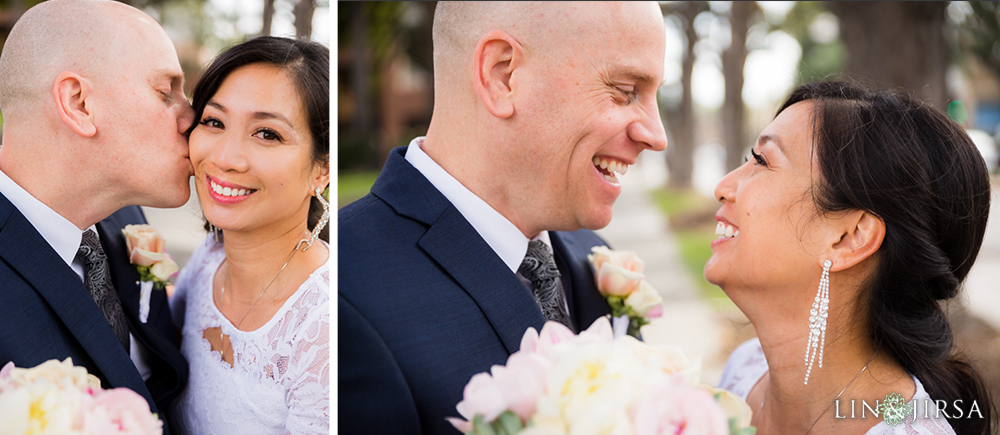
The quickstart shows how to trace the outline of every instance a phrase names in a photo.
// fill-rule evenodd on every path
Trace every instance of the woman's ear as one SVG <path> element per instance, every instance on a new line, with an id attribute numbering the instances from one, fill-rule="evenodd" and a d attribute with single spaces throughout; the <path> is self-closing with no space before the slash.
<path id="1" fill-rule="evenodd" d="M 315 193 L 315 188 L 323 188 L 329 184 L 330 176 L 330 164 L 328 160 L 318 165 L 314 169 L 314 175 L 310 194 Z"/>
<path id="2" fill-rule="evenodd" d="M 97 131 L 94 109 L 91 99 L 91 85 L 87 79 L 75 73 L 64 71 L 58 75 L 53 84 L 53 95 L 60 118 L 74 133 L 84 137 L 93 137 Z"/>
<path id="3" fill-rule="evenodd" d="M 474 68 L 473 77 L 475 90 L 480 100 L 489 113 L 498 118 L 508 118 L 514 114 L 514 105 L 513 98 L 516 93 L 511 78 L 515 69 L 519 67 L 522 60 L 522 47 L 519 42 L 507 33 L 499 30 L 494 30 L 483 36 L 477 44 L 474 54 Z"/>
<path id="4" fill-rule="evenodd" d="M 835 225 L 842 230 L 840 239 L 831 246 L 830 254 L 824 257 L 832 260 L 833 264 L 831 271 L 837 271 L 848 269 L 854 266 L 873 255 L 880 247 L 886 231 L 884 222 L 879 218 L 867 212 L 860 210 L 854 210 L 837 219 Z"/>

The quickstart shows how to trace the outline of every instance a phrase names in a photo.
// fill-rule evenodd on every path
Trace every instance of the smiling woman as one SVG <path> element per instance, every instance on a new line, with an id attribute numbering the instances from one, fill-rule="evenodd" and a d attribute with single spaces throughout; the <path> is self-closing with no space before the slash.
<path id="1" fill-rule="evenodd" d="M 717 186 L 719 236 L 712 244 L 713 256 L 705 265 L 705 278 L 721 287 L 751 321 L 760 337 L 737 348 L 727 363 L 721 386 L 743 396 L 755 411 L 754 421 L 759 433 L 807 433 L 812 429 L 850 433 L 948 433 L 975 434 L 990 433 L 991 401 L 978 372 L 953 352 L 951 328 L 940 304 L 956 297 L 982 245 L 990 200 L 989 177 L 982 158 L 963 129 L 938 110 L 907 95 L 867 90 L 842 82 L 806 84 L 794 90 L 770 125 L 761 134 L 747 162 L 727 175 Z M 884 401 L 891 397 L 912 406 L 932 401 L 947 412 L 920 412 L 906 418 L 858 419 L 844 417 L 839 404 Z"/>
<path id="2" fill-rule="evenodd" d="M 321 195 L 329 181 L 328 50 L 317 43 L 262 36 L 226 50 L 207 70 L 194 92 L 195 124 L 189 131 L 195 185 L 204 214 L 214 230 L 197 249 L 177 281 L 177 294 L 171 301 L 174 318 L 182 323 L 182 351 L 192 367 L 189 385 L 178 400 L 180 420 L 173 423 L 190 433 L 327 433 L 329 421 L 329 249 L 324 231 L 329 217 L 329 205 Z"/>

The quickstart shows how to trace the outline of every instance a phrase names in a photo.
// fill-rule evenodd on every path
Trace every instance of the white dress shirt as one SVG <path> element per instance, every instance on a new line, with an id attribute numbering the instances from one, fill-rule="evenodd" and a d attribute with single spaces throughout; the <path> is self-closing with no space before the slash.
<path id="1" fill-rule="evenodd" d="M 436 188 L 448 199 L 510 269 L 516 274 L 527 252 L 529 241 L 534 240 L 541 240 L 551 248 L 551 242 L 547 231 L 542 231 L 538 236 L 529 240 L 517 227 L 483 200 L 477 196 L 436 163 L 420 148 L 424 137 L 417 137 L 411 141 L 404 158 L 421 173 Z"/>
<path id="2" fill-rule="evenodd" d="M 7 176 L 4 172 L 0 171 L 0 191 L 40 234 L 66 264 L 71 267 L 80 279 L 84 282 L 84 268 L 82 262 L 76 260 L 76 255 L 82 242 L 83 232 L 74 224 L 37 199 Z M 150 377 L 151 371 L 145 361 L 146 350 L 135 340 L 134 336 L 130 333 L 131 358 L 145 381 Z M 97 233 L 96 226 L 92 225 L 89 229 Z"/>

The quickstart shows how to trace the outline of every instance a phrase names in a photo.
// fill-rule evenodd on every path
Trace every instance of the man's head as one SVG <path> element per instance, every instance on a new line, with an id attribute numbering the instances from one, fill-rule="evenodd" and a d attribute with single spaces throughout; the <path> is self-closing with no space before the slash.
<path id="1" fill-rule="evenodd" d="M 4 116 L 4 139 L 0 154 L 0 167 L 12 178 L 52 208 L 79 224 L 107 215 L 124 205 L 135 204 L 162 207 L 180 207 L 190 196 L 188 180 L 191 170 L 184 133 L 193 120 L 193 113 L 182 91 L 182 74 L 174 47 L 163 29 L 145 13 L 119 2 L 94 0 L 52 0 L 29 9 L 15 24 L 0 56 L 0 109 Z M 58 191 L 71 186 L 76 196 L 89 199 L 76 204 L 91 216 L 75 218 L 62 211 Z M 44 171 L 44 177 L 33 176 L 18 167 Z"/>
<path id="2" fill-rule="evenodd" d="M 529 237 L 546 230 L 600 229 L 608 224 L 620 187 L 612 171 L 634 163 L 643 149 L 663 150 L 667 144 L 655 94 L 662 81 L 665 50 L 665 34 L 662 14 L 655 3 L 471 2 L 440 2 L 434 17 L 435 111 L 425 144 L 426 152 L 467 187 L 504 215 Z"/>

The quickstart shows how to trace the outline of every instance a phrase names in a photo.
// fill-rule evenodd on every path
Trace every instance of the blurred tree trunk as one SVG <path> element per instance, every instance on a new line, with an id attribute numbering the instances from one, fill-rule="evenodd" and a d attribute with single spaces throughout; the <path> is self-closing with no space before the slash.
<path id="1" fill-rule="evenodd" d="M 746 132 L 744 114 L 744 102 L 742 98 L 742 92 L 744 84 L 744 68 L 747 54 L 746 45 L 746 37 L 748 29 L 748 22 L 757 3 L 749 1 L 734 1 L 730 10 L 731 42 L 729 48 L 725 50 L 722 56 L 722 64 L 725 83 L 725 97 L 722 113 L 724 135 L 726 146 L 726 172 L 731 171 L 742 163 L 741 159 L 746 143 Z"/>
<path id="2" fill-rule="evenodd" d="M 829 2 L 831 10 L 839 17 L 840 33 L 848 51 L 846 71 L 851 76 L 865 80 L 872 79 L 878 87 L 897 86 L 913 92 L 922 99 L 940 108 L 947 106 L 948 94 L 945 78 L 949 60 L 949 48 L 944 36 L 946 2 L 936 1 L 921 2 Z"/>
<path id="3" fill-rule="evenodd" d="M 316 0 L 299 0 L 294 7 L 293 12 L 295 18 L 294 23 L 297 39 L 308 39 L 311 37 L 313 16 L 316 8 Z"/>
<path id="4" fill-rule="evenodd" d="M 698 35 L 693 25 L 695 17 L 702 11 L 702 2 L 690 1 L 681 6 L 676 12 L 683 22 L 686 40 L 686 44 L 682 64 L 682 96 L 679 110 L 673 113 L 668 113 L 667 120 L 673 135 L 673 141 L 667 148 L 667 164 L 669 172 L 669 186 L 673 188 L 689 188 L 692 183 L 695 121 L 691 88 L 693 66 L 695 58 L 694 53 L 694 47 L 698 40 Z"/>
<path id="5" fill-rule="evenodd" d="M 368 9 L 364 2 L 351 2 L 352 51 L 354 56 L 352 68 L 352 81 L 354 88 L 356 104 L 354 123 L 354 130 L 361 138 L 371 138 L 373 132 L 371 126 L 371 97 L 368 89 L 369 71 L 369 52 L 367 48 L 368 42 Z M 374 167 L 377 162 L 377 153 L 373 151 L 370 155 L 370 162 Z"/>
<path id="6" fill-rule="evenodd" d="M 274 13 L 274 6 L 275 0 L 264 0 L 263 17 L 263 21 L 261 33 L 262 36 L 271 36 L 271 30 Z"/>

